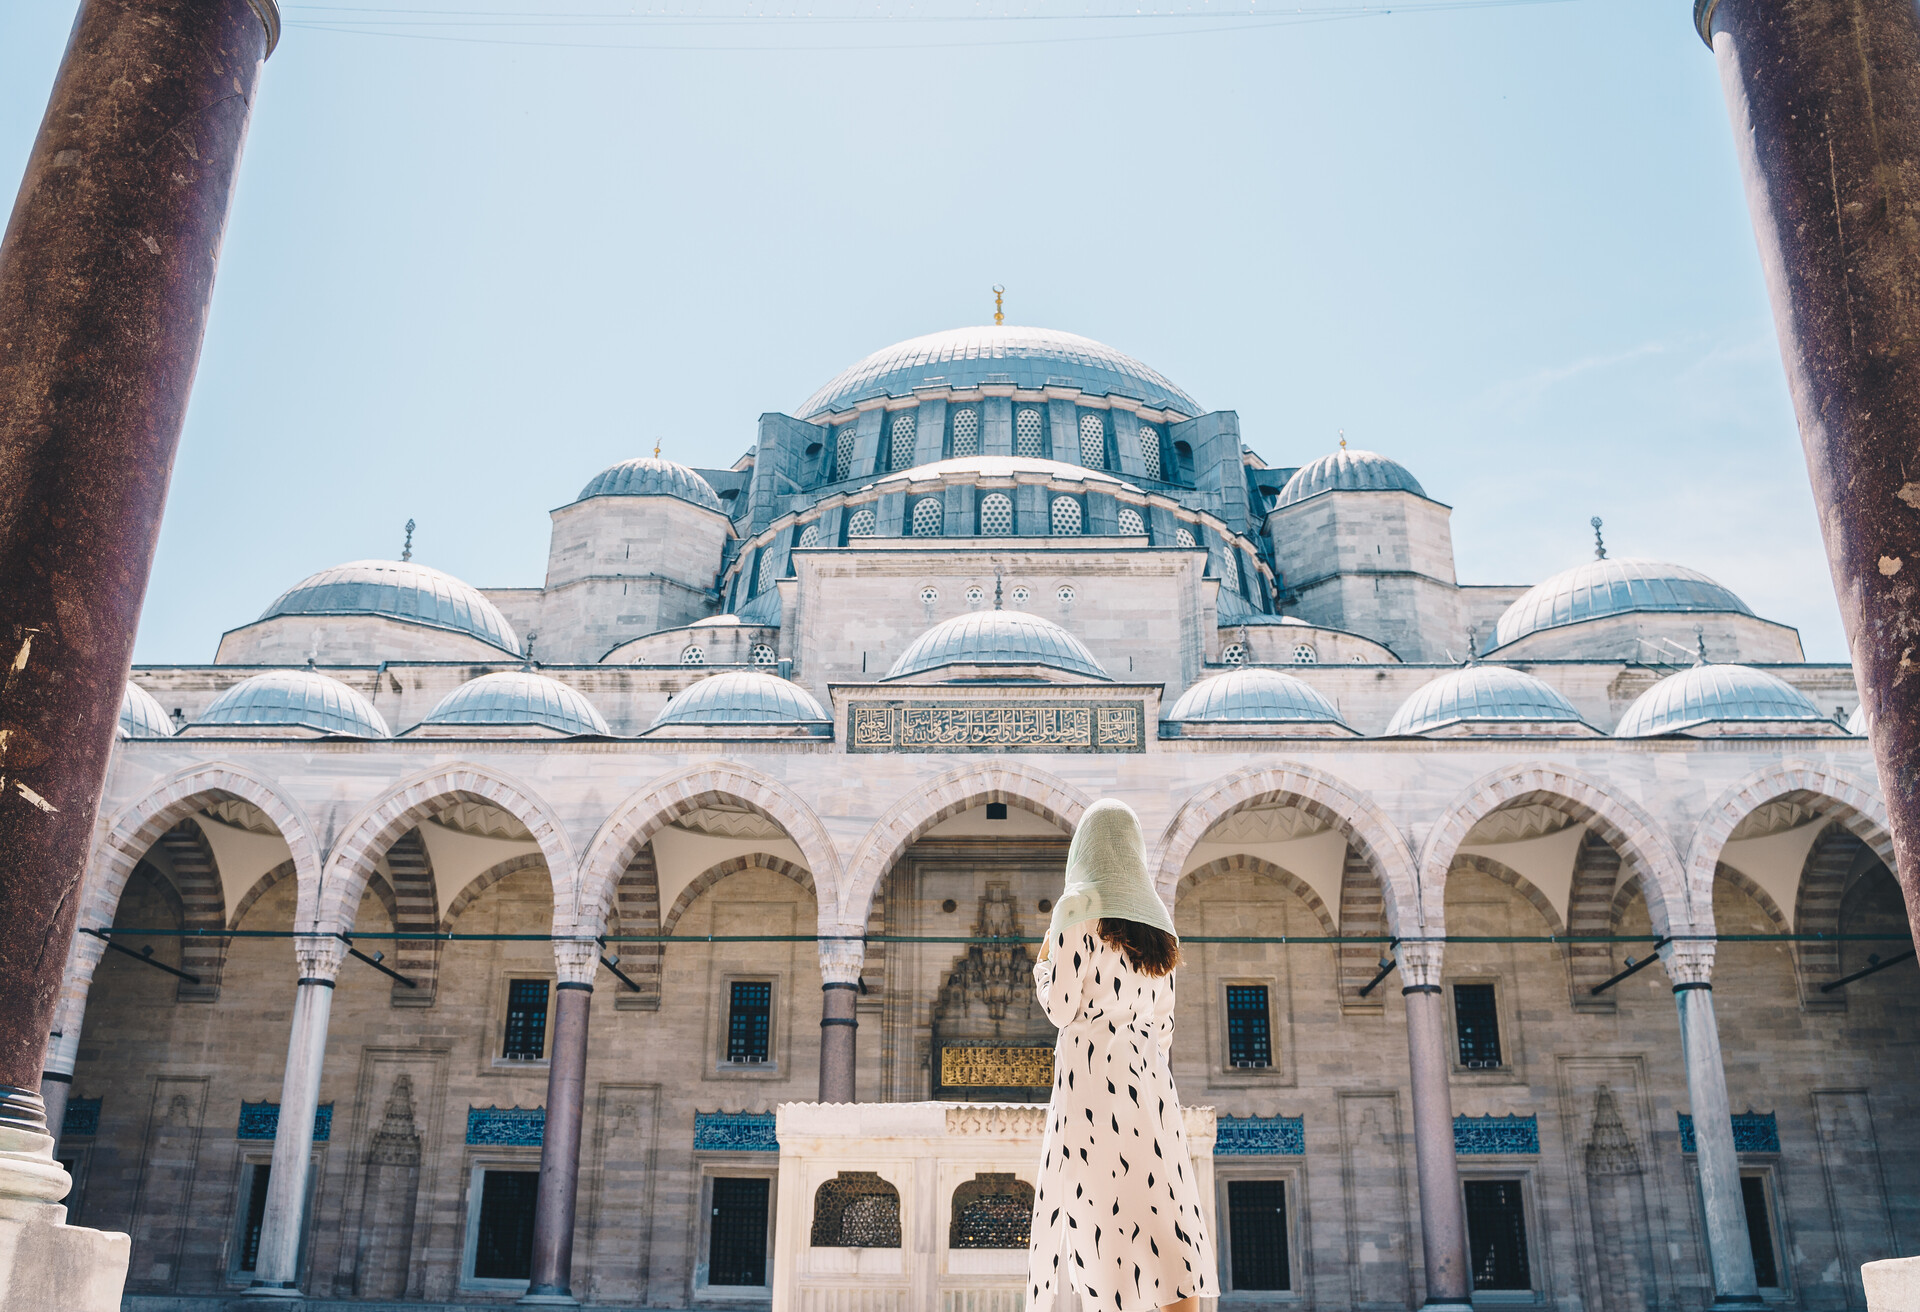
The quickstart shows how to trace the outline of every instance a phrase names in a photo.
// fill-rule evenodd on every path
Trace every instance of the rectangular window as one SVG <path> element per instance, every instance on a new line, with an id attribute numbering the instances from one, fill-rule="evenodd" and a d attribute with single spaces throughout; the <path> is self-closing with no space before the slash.
<path id="1" fill-rule="evenodd" d="M 712 1182 L 712 1205 L 710 1218 L 708 1285 L 713 1286 L 742 1287 L 764 1287 L 767 1283 L 767 1247 L 770 1181 L 765 1178 L 715 1177 Z"/>
<path id="2" fill-rule="evenodd" d="M 510 980 L 502 1056 L 511 1060 L 538 1060 L 543 1058 L 548 1006 L 549 982 L 543 979 Z"/>
<path id="3" fill-rule="evenodd" d="M 477 1279 L 530 1280 L 534 1214 L 539 1173 L 531 1171 L 485 1170 L 483 1174 L 472 1276 Z"/>
<path id="4" fill-rule="evenodd" d="M 1281 1180 L 1236 1180 L 1228 1182 L 1229 1235 L 1232 1289 L 1238 1291 L 1283 1290 L 1291 1289 L 1285 1185 Z"/>
<path id="5" fill-rule="evenodd" d="M 1741 1177 L 1742 1192 L 1750 1244 L 1758 1285 L 1762 1288 L 1778 1289 L 1780 1285 L 1766 1179 L 1758 1174 Z"/>
<path id="6" fill-rule="evenodd" d="M 1532 1288 L 1520 1180 L 1468 1180 L 1464 1184 L 1473 1284 L 1475 1291 L 1528 1290 Z"/>
<path id="7" fill-rule="evenodd" d="M 731 984 L 728 1027 L 727 1061 L 733 1063 L 760 1063 L 768 1060 L 770 1053 L 771 982 L 736 981 Z"/>
<path id="8" fill-rule="evenodd" d="M 271 1170 L 270 1164 L 250 1164 L 243 1167 L 243 1216 L 239 1239 L 236 1272 L 249 1273 L 256 1271 Z"/>
<path id="9" fill-rule="evenodd" d="M 1226 990 L 1229 1061 L 1234 1068 L 1269 1068 L 1272 1064 L 1271 1042 L 1267 987 L 1254 985 L 1228 985 Z"/>
<path id="10" fill-rule="evenodd" d="M 1470 984 L 1453 985 L 1455 1017 L 1460 1066 L 1469 1069 L 1496 1069 L 1502 1065 L 1495 985 L 1486 983 Z"/>

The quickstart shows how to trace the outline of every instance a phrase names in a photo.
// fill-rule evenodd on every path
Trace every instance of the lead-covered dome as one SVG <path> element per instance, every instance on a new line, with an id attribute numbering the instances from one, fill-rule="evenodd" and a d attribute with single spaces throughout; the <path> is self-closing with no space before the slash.
<path id="1" fill-rule="evenodd" d="M 1528 590 L 1509 606 L 1497 622 L 1494 646 L 1502 646 L 1541 630 L 1632 612 L 1753 613 L 1742 600 L 1706 575 L 1680 566 L 1641 559 L 1623 558 L 1594 560 L 1555 575 Z"/>
<path id="2" fill-rule="evenodd" d="M 576 500 L 582 501 L 601 496 L 671 496 L 716 513 L 725 513 L 717 492 L 704 478 L 692 469 L 675 462 L 655 457 L 643 457 L 625 461 L 603 470 L 583 488 Z"/>
<path id="3" fill-rule="evenodd" d="M 322 734 L 364 738 L 389 738 L 388 724 L 366 697 L 338 680 L 306 669 L 264 673 L 244 679 L 221 694 L 192 722 L 194 727 L 261 728 L 306 728 Z"/>
<path id="4" fill-rule="evenodd" d="M 1243 668 L 1207 678 L 1192 686 L 1178 698 L 1165 718 L 1172 721 L 1305 722 L 1345 725 L 1336 708 L 1314 688 L 1298 677 L 1267 669 Z"/>
<path id="5" fill-rule="evenodd" d="M 174 729 L 163 707 L 152 695 L 130 680 L 126 685 L 119 715 L 118 733 L 121 738 L 146 739 L 172 737 Z"/>
<path id="6" fill-rule="evenodd" d="M 517 635 L 504 615 L 476 589 L 447 573 L 413 562 L 361 560 L 324 570 L 302 581 L 273 602 L 261 616 L 262 621 L 285 616 L 378 616 L 465 634 L 517 656 L 520 651 Z"/>
<path id="7" fill-rule="evenodd" d="M 1109 676 L 1080 640 L 1055 622 L 1024 612 L 994 609 L 967 613 L 936 624 L 915 640 L 890 668 L 887 679 L 901 678 L 956 665 L 989 666 L 1038 666 L 1105 681 Z"/>
<path id="8" fill-rule="evenodd" d="M 765 725 L 788 724 L 818 725 L 830 722 L 830 718 L 810 692 L 788 680 L 759 671 L 733 671 L 704 678 L 670 699 L 653 720 L 651 729 L 675 725 L 761 724 Z"/>
<path id="9" fill-rule="evenodd" d="M 1328 492 L 1343 491 L 1403 491 L 1426 497 L 1424 489 L 1407 469 L 1391 459 L 1370 451 L 1343 449 L 1313 461 L 1297 470 L 1282 490 L 1275 504 L 1277 510 Z"/>
<path id="10" fill-rule="evenodd" d="M 1500 733 L 1590 731 L 1573 705 L 1556 690 L 1539 679 L 1508 666 L 1472 665 L 1445 675 L 1416 690 L 1396 712 L 1383 733 L 1386 737 L 1413 736 L 1448 730 L 1465 733 Z"/>
<path id="11" fill-rule="evenodd" d="M 1634 701 L 1615 728 L 1615 737 L 1634 738 L 1693 731 L 1724 735 L 1814 732 L 1825 734 L 1840 734 L 1844 728 L 1825 717 L 1807 696 L 1771 673 L 1736 664 L 1702 664 L 1661 680 Z"/>
<path id="12" fill-rule="evenodd" d="M 1198 403 L 1159 372 L 1133 358 L 1089 338 L 1056 330 L 1005 325 L 987 325 L 949 330 L 910 339 L 875 352 L 835 376 L 798 409 L 801 419 L 847 408 L 860 400 L 883 396 L 904 397 L 920 386 L 966 388 L 996 382 L 1034 390 L 1051 385 L 1077 388 L 1092 396 L 1121 395 L 1158 409 L 1172 409 L 1191 416 L 1202 413 Z"/>
<path id="13" fill-rule="evenodd" d="M 612 731 L 595 707 L 579 692 L 556 679 L 524 671 L 506 671 L 487 675 L 465 682 L 443 698 L 423 722 L 430 725 L 494 727 L 543 727 L 571 736 L 587 735 L 610 736 Z"/>

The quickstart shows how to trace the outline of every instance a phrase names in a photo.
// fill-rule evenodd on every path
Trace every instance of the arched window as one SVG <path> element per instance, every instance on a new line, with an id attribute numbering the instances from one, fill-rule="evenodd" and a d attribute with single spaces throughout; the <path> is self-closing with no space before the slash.
<path id="1" fill-rule="evenodd" d="M 796 549 L 805 549 L 818 547 L 820 540 L 820 528 L 818 522 L 806 524 L 802 529 L 796 544 Z"/>
<path id="2" fill-rule="evenodd" d="M 1011 600 L 1017 605 L 1024 605 L 1030 598 L 1031 594 L 1029 589 L 1024 586 L 1016 586 L 1010 593 Z"/>
<path id="3" fill-rule="evenodd" d="M 1306 665 L 1317 664 L 1317 651 L 1311 644 L 1300 643 L 1293 646 L 1292 662 L 1298 665 Z"/>
<path id="4" fill-rule="evenodd" d="M 1221 574 L 1223 586 L 1235 592 L 1240 591 L 1240 574 L 1237 553 L 1231 545 L 1224 547 L 1221 558 Z"/>
<path id="5" fill-rule="evenodd" d="M 1097 413 L 1088 412 L 1081 415 L 1079 422 L 1080 446 L 1083 466 L 1096 469 L 1106 469 L 1105 426 L 1102 416 Z"/>
<path id="6" fill-rule="evenodd" d="M 897 1248 L 901 1246 L 900 1207 L 898 1191 L 875 1172 L 844 1171 L 822 1184 L 816 1195 L 811 1232 L 811 1247 Z"/>
<path id="7" fill-rule="evenodd" d="M 1177 546 L 1185 548 L 1193 548 L 1198 546 L 1192 532 L 1185 526 L 1176 528 L 1175 540 Z"/>
<path id="8" fill-rule="evenodd" d="M 952 453 L 954 458 L 974 457 L 979 452 L 979 417 L 977 411 L 969 407 L 954 410 L 952 422 Z"/>
<path id="9" fill-rule="evenodd" d="M 1238 666 L 1244 664 L 1247 658 L 1245 649 L 1239 642 L 1228 645 L 1222 649 L 1221 656 L 1222 662 L 1228 665 Z"/>
<path id="10" fill-rule="evenodd" d="M 1062 585 L 1057 590 L 1057 599 L 1063 604 L 1070 604 L 1076 599 L 1077 593 L 1072 585 Z"/>
<path id="11" fill-rule="evenodd" d="M 922 497 L 914 503 L 911 519 L 911 535 L 918 537 L 931 537 L 940 536 L 942 532 L 942 503 L 938 497 Z"/>
<path id="12" fill-rule="evenodd" d="M 772 645 L 764 643 L 754 644 L 751 650 L 751 663 L 756 666 L 772 666 L 777 665 L 778 659 L 776 650 Z"/>
<path id="13" fill-rule="evenodd" d="M 704 665 L 707 660 L 706 654 L 703 648 L 697 645 L 691 645 L 682 650 L 679 662 L 684 665 Z"/>
<path id="14" fill-rule="evenodd" d="M 1194 477 L 1194 459 L 1191 446 L 1185 442 L 1175 442 L 1174 449 L 1176 472 L 1176 481 L 1191 485 Z"/>
<path id="15" fill-rule="evenodd" d="M 1035 1190 L 1011 1173 L 982 1173 L 958 1185 L 953 1193 L 949 1240 L 949 1249 L 1023 1249 L 1028 1248 Z"/>
<path id="16" fill-rule="evenodd" d="M 848 539 L 872 537 L 877 535 L 875 512 L 872 508 L 864 507 L 854 511 L 848 521 Z"/>
<path id="17" fill-rule="evenodd" d="M 965 594 L 968 604 L 977 606 L 984 601 L 984 589 L 976 584 L 967 588 Z"/>
<path id="18" fill-rule="evenodd" d="M 837 431 L 835 442 L 835 468 L 834 477 L 836 481 L 851 477 L 855 450 L 856 422 L 850 421 L 841 425 Z"/>
<path id="19" fill-rule="evenodd" d="M 1034 408 L 1023 408 L 1017 411 L 1015 418 L 1015 454 L 1020 457 L 1035 458 L 1044 458 L 1043 441 L 1043 423 L 1040 411 Z"/>
<path id="20" fill-rule="evenodd" d="M 775 551 L 770 547 L 765 547 L 760 550 L 753 591 L 755 595 L 766 592 L 772 585 L 774 580 Z"/>
<path id="21" fill-rule="evenodd" d="M 914 455 L 916 420 L 914 411 L 908 410 L 894 413 L 891 420 L 890 470 L 902 470 L 912 466 Z"/>
<path id="22" fill-rule="evenodd" d="M 1121 507 L 1118 512 L 1118 531 L 1120 535 L 1135 536 L 1145 535 L 1146 529 L 1140 513 L 1131 507 Z"/>
<path id="23" fill-rule="evenodd" d="M 1157 430 L 1150 426 L 1144 425 L 1139 428 L 1138 434 L 1139 448 L 1146 476 L 1155 480 L 1162 480 L 1162 462 L 1160 436 Z"/>
<path id="24" fill-rule="evenodd" d="M 1051 503 L 1050 514 L 1052 533 L 1057 536 L 1071 536 L 1080 535 L 1082 531 L 1082 513 L 1080 505 L 1073 497 L 1063 495 L 1054 498 Z"/>
<path id="25" fill-rule="evenodd" d="M 1006 494 L 995 492 L 983 498 L 980 509 L 980 534 L 988 536 L 1000 536 L 1011 535 L 1013 530 L 1013 507 L 1011 499 Z"/>

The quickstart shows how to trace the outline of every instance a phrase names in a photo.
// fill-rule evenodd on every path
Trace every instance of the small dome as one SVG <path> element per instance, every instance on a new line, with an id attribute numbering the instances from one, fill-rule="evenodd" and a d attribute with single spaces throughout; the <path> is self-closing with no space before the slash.
<path id="1" fill-rule="evenodd" d="M 1745 722 L 1776 726 L 1785 723 L 1813 723 L 1829 730 L 1837 728 L 1808 697 L 1775 675 L 1746 666 L 1730 664 L 1703 664 L 1665 678 L 1637 698 L 1614 730 L 1615 737 L 1634 738 L 1681 732 L 1706 726 Z M 1754 733 L 1779 733 L 1778 728 L 1755 728 Z"/>
<path id="2" fill-rule="evenodd" d="M 173 735 L 174 727 L 161 704 L 149 693 L 138 685 L 130 681 L 126 685 L 120 710 L 118 734 L 122 738 L 140 739 L 167 738 Z"/>
<path id="3" fill-rule="evenodd" d="M 221 694 L 191 723 L 200 727 L 304 727 L 325 734 L 367 738 L 386 738 L 391 735 L 385 720 L 366 697 L 336 679 L 307 670 L 268 672 L 245 679 Z"/>
<path id="4" fill-rule="evenodd" d="M 671 496 L 708 510 L 725 513 L 718 495 L 712 486 L 694 470 L 675 462 L 655 457 L 643 457 L 622 462 L 602 471 L 584 487 L 576 500 L 582 501 L 600 496 Z"/>
<path id="5" fill-rule="evenodd" d="M 1386 737 L 1415 736 L 1458 725 L 1541 723 L 1584 727 L 1580 714 L 1558 691 L 1535 677 L 1509 667 L 1474 664 L 1445 675 L 1419 688 L 1401 705 L 1383 733 Z"/>
<path id="6" fill-rule="evenodd" d="M 1067 630 L 1052 621 L 1024 612 L 997 609 L 966 613 L 935 625 L 916 639 L 892 666 L 886 678 L 899 678 L 958 664 L 987 665 L 1038 665 L 1105 681 L 1109 677 L 1087 648 Z"/>
<path id="7" fill-rule="evenodd" d="M 1494 646 L 1503 646 L 1534 632 L 1612 615 L 1636 612 L 1730 612 L 1751 616 L 1751 610 L 1734 594 L 1697 570 L 1636 558 L 1592 560 L 1556 575 L 1531 588 L 1511 604 L 1497 622 Z"/>
<path id="8" fill-rule="evenodd" d="M 524 671 L 509 671 L 486 675 L 463 684 L 444 697 L 424 722 L 439 725 L 494 726 L 540 726 L 572 736 L 583 735 L 611 736 L 611 729 L 593 705 L 579 692 L 556 679 Z"/>
<path id="9" fill-rule="evenodd" d="M 704 678 L 670 699 L 654 719 L 651 729 L 674 725 L 827 723 L 831 720 L 818 701 L 803 688 L 786 679 L 756 671 L 733 671 Z"/>
<path id="10" fill-rule="evenodd" d="M 1343 449 L 1309 463 L 1296 471 L 1281 492 L 1275 504 L 1276 509 L 1293 505 L 1324 493 L 1338 491 L 1403 491 L 1426 497 L 1424 489 L 1408 470 L 1393 460 L 1370 451 Z"/>
<path id="11" fill-rule="evenodd" d="M 1245 668 L 1203 679 L 1181 695 L 1165 718 L 1175 721 L 1296 721 L 1345 724 L 1335 707 L 1308 683 L 1294 676 L 1267 669 Z"/>
<path id="12" fill-rule="evenodd" d="M 375 615 L 462 633 L 518 656 L 520 649 L 516 633 L 503 614 L 475 588 L 441 571 L 413 562 L 362 560 L 327 569 L 307 578 L 273 602 L 260 617 Z"/>

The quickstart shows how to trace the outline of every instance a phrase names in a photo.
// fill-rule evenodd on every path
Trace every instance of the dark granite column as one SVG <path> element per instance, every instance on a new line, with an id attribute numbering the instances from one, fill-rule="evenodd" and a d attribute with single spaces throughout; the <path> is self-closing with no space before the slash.
<path id="1" fill-rule="evenodd" d="M 819 1101 L 823 1103 L 852 1103 L 856 1101 L 856 1042 L 858 1025 L 856 1011 L 860 975 L 864 959 L 864 942 L 859 937 L 823 938 L 818 944 L 823 986 L 819 1080 Z"/>
<path id="2" fill-rule="evenodd" d="M 38 1086 L 89 846 L 178 437 L 199 353 L 221 240 L 259 72 L 279 27 L 273 0 L 84 0 L 0 248 L 0 854 L 0 1079 L 12 1104 L 40 1106 Z"/>
<path id="3" fill-rule="evenodd" d="M 1911 921 L 1920 937 L 1920 727 L 1920 392 L 1920 18 L 1913 0 L 1697 0 L 1693 17 L 1717 60 L 1838 597 L 1892 823 L 1897 869 Z"/>
<path id="4" fill-rule="evenodd" d="M 570 1286 L 572 1249 L 576 1210 L 592 983 L 564 977 L 569 974 L 591 973 L 598 961 L 589 954 L 584 961 L 561 962 L 562 977 L 556 988 L 556 1011 L 534 1222 L 531 1278 L 528 1292 L 521 1302 L 535 1305 L 575 1305 Z"/>

